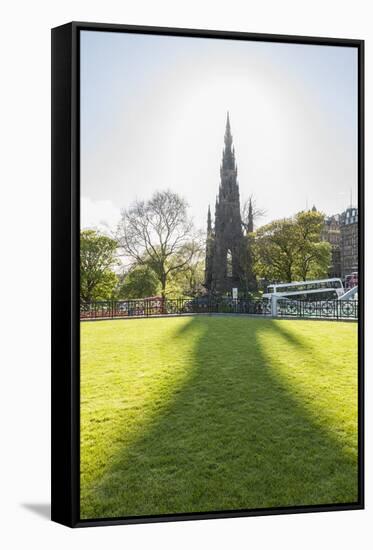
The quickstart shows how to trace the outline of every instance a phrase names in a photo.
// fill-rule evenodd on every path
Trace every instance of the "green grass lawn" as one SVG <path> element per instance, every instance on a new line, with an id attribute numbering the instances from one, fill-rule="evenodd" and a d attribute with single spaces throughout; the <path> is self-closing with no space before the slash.
<path id="1" fill-rule="evenodd" d="M 242 317 L 191 317 L 81 322 L 81 518 L 163 514 L 331 503 L 344 503 L 357 501 L 357 324 L 323 321 L 274 320 Z"/>

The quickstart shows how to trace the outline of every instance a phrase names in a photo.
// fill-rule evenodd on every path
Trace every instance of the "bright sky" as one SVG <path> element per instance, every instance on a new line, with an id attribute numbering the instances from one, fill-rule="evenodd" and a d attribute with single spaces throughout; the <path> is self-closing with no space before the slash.
<path id="1" fill-rule="evenodd" d="M 82 227 L 115 228 L 122 208 L 126 208 L 136 199 L 148 199 L 155 190 L 171 189 L 186 198 L 197 227 L 205 229 L 208 203 L 213 209 L 219 184 L 219 174 L 227 109 L 229 111 L 237 162 L 241 201 L 253 193 L 258 207 L 267 210 L 259 224 L 291 215 L 314 204 L 328 215 L 340 212 L 349 206 L 351 191 L 353 203 L 357 202 L 357 50 L 353 48 L 159 36 L 89 31 L 82 31 L 81 36 L 81 206 Z"/>

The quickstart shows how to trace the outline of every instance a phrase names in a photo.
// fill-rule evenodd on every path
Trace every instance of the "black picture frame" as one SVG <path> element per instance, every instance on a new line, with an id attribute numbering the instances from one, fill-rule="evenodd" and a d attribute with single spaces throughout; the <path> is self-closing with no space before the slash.
<path id="1" fill-rule="evenodd" d="M 76 527 L 218 518 L 360 509 L 364 508 L 364 41 L 353 39 L 293 36 L 221 31 L 95 23 L 73 22 L 52 29 L 52 173 L 52 421 L 52 520 L 71 527 Z M 80 166 L 79 151 L 79 70 L 79 37 L 82 30 L 107 31 L 121 33 L 139 33 L 143 34 L 274 42 L 283 43 L 339 46 L 356 48 L 358 53 L 358 178 L 359 244 L 358 397 L 358 451 L 359 455 L 358 476 L 358 500 L 352 503 L 263 509 L 206 512 L 181 514 L 81 520 L 79 513 L 79 354 L 79 212 L 80 204 L 79 181 Z"/>

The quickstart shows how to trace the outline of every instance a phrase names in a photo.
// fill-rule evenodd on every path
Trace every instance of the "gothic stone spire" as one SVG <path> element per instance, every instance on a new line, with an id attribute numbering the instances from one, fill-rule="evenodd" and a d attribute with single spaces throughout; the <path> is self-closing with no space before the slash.
<path id="1" fill-rule="evenodd" d="M 248 214 L 247 229 L 247 233 L 253 233 L 254 229 L 254 221 L 252 199 L 250 196 L 249 203 Z"/>
<path id="2" fill-rule="evenodd" d="M 213 258 L 214 254 L 214 237 L 212 227 L 211 217 L 210 204 L 208 208 L 207 221 L 207 227 L 206 248 L 205 271 L 205 278 L 204 285 L 207 289 L 211 289 L 212 281 Z"/>
<path id="3" fill-rule="evenodd" d="M 229 115 L 229 111 L 227 114 L 226 128 L 224 138 L 224 142 L 225 146 L 223 150 L 222 163 L 221 170 L 236 170 L 235 155 L 234 146 L 232 149 L 233 139 L 231 129 Z"/>
<path id="4" fill-rule="evenodd" d="M 207 224 L 207 232 L 208 234 L 211 233 L 212 229 L 211 216 L 210 204 L 208 207 Z"/>
<path id="5" fill-rule="evenodd" d="M 228 112 L 224 140 L 224 146 L 220 171 L 220 182 L 218 198 L 216 203 L 215 214 L 214 240 L 211 285 L 211 289 L 218 293 L 230 292 L 233 287 L 239 287 L 241 278 L 240 263 L 240 256 L 243 243 L 243 238 L 240 208 L 239 190 L 237 180 L 237 170 L 230 121 Z"/>
<path id="6" fill-rule="evenodd" d="M 237 170 L 229 114 L 227 114 L 222 161 L 220 168 L 220 184 L 215 206 L 215 223 L 213 228 L 211 221 L 211 213 L 209 208 L 207 218 L 206 258 L 205 273 L 205 286 L 209 292 L 220 294 L 231 293 L 233 287 L 237 287 L 246 293 L 249 287 L 247 273 L 251 272 L 251 258 L 248 252 L 248 247 L 246 239 L 243 234 L 240 207 L 239 187 L 237 180 Z M 255 285 L 255 281 L 250 275 L 250 283 Z"/>

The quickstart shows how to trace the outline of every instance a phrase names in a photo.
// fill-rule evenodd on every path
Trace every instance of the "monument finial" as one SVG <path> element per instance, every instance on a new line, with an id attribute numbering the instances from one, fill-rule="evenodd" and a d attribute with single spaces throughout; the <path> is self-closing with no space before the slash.
<path id="1" fill-rule="evenodd" d="M 225 147 L 223 153 L 223 159 L 227 152 L 230 156 L 233 140 L 231 132 L 230 120 L 229 115 L 229 111 L 227 111 L 227 116 L 225 133 L 224 138 Z"/>

